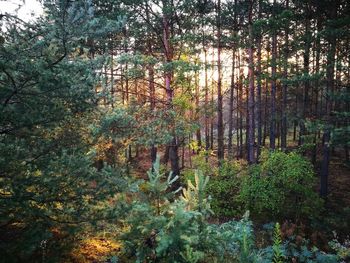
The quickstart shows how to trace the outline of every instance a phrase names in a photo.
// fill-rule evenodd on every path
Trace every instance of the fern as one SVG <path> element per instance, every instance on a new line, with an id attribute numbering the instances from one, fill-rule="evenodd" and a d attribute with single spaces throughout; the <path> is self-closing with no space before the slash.
<path id="1" fill-rule="evenodd" d="M 283 254 L 281 247 L 282 243 L 280 227 L 279 223 L 276 223 L 275 225 L 274 232 L 273 249 L 273 263 L 283 263 L 284 261 L 285 256 Z"/>

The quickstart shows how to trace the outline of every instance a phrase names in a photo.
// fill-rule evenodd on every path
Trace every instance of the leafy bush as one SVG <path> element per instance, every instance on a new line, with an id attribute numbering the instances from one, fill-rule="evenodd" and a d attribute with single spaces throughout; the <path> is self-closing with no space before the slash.
<path id="1" fill-rule="evenodd" d="M 273 152 L 264 152 L 258 165 L 251 167 L 249 175 L 244 178 L 240 192 L 240 200 L 244 203 L 246 208 L 250 210 L 254 216 L 261 219 L 268 218 L 289 218 L 297 220 L 303 217 L 316 217 L 319 213 L 322 206 L 322 202 L 318 195 L 314 190 L 316 185 L 315 178 L 311 163 L 299 154 L 293 152 L 288 154 L 279 151 Z"/>
<path id="2" fill-rule="evenodd" d="M 222 163 L 222 164 L 217 175 L 212 176 L 210 181 L 208 185 L 208 193 L 213 199 L 211 203 L 212 209 L 217 217 L 232 217 L 243 214 L 242 213 L 241 203 L 238 199 L 238 195 L 242 179 L 245 175 L 246 171 L 246 168 L 244 164 L 237 162 L 230 162 L 226 161 Z"/>

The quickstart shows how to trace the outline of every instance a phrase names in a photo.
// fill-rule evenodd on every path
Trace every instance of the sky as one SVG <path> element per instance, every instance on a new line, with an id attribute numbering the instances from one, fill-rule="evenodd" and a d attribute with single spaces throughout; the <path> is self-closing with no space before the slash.
<path id="1" fill-rule="evenodd" d="M 41 5 L 39 1 L 35 0 L 5 0 L 0 0 L 0 14 L 3 13 L 16 14 L 14 13 L 18 12 L 18 17 L 27 22 L 28 21 L 32 20 L 39 16 L 43 13 L 43 10 Z"/>

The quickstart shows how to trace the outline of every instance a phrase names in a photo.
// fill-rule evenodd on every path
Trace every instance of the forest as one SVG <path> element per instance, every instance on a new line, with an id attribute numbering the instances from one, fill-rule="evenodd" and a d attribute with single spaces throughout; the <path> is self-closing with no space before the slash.
<path id="1" fill-rule="evenodd" d="M 192 263 L 239 262 L 245 263 L 350 262 L 350 1 L 344 0 L 40 0 L 41 12 L 31 19 L 21 17 L 18 12 L 5 12 L 5 6 L 17 2 L 19 11 L 30 0 L 0 1 L 0 263 L 85 263 L 89 262 Z"/>

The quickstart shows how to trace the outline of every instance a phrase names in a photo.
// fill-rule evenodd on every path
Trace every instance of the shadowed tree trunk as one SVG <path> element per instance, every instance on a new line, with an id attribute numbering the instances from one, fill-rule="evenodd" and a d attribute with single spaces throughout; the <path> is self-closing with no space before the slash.
<path id="1" fill-rule="evenodd" d="M 272 66 L 272 74 L 271 87 L 270 108 L 271 112 L 270 117 L 271 115 L 270 126 L 270 149 L 275 149 L 276 127 L 276 74 L 276 70 L 277 64 L 276 66 L 277 60 L 276 61 L 277 55 L 277 32 L 276 28 L 272 28 L 272 62 L 271 60 Z M 274 0 L 273 3 L 273 17 L 275 20 L 276 16 L 276 0 Z"/>
<path id="2" fill-rule="evenodd" d="M 284 62 L 283 75 L 285 82 L 283 83 L 282 94 L 282 105 L 281 109 L 282 113 L 281 134 L 281 145 L 282 151 L 286 151 L 287 147 L 287 136 L 288 132 L 287 121 L 287 91 L 288 85 L 286 79 L 287 81 L 288 75 L 288 68 L 289 46 L 289 25 L 287 24 L 285 31 Z M 289 0 L 286 0 L 286 10 L 290 9 L 289 8 Z"/>
<path id="3" fill-rule="evenodd" d="M 262 68 L 261 67 L 261 57 L 262 45 L 261 43 L 262 39 L 261 32 L 257 33 L 259 34 L 257 40 L 257 68 L 256 72 L 257 84 L 257 106 L 256 104 L 257 112 L 257 160 L 259 157 L 261 152 L 262 140 L 262 103 L 261 84 L 262 80 L 261 79 Z M 262 15 L 262 0 L 259 0 L 259 8 L 258 19 L 261 19 Z"/>
<path id="4" fill-rule="evenodd" d="M 248 71 L 249 84 L 248 97 L 248 117 L 249 121 L 248 126 L 248 153 L 247 155 L 249 163 L 254 163 L 255 161 L 254 145 L 255 141 L 255 135 L 254 128 L 255 130 L 254 120 L 255 122 L 254 115 L 254 99 L 255 95 L 254 84 L 254 69 L 253 46 L 253 33 L 252 16 L 254 1 L 252 0 L 250 3 L 250 7 L 248 21 L 249 25 L 249 42 L 248 53 L 249 59 L 248 57 L 249 62 Z"/>
<path id="5" fill-rule="evenodd" d="M 323 157 L 321 169 L 321 184 L 320 193 L 323 198 L 326 198 L 328 194 L 328 182 L 329 168 L 330 152 L 331 122 L 331 107 L 332 103 L 331 100 L 330 95 L 334 90 L 334 65 L 336 49 L 336 37 L 333 31 L 335 30 L 332 26 L 328 25 L 327 32 L 328 51 L 327 58 L 326 81 L 326 100 L 325 102 L 326 106 L 325 127 L 323 135 L 323 150 L 322 148 Z M 331 20 L 336 18 L 337 9 L 339 4 L 337 0 L 336 2 L 329 12 L 330 12 L 330 18 Z"/>
<path id="6" fill-rule="evenodd" d="M 210 143 L 209 124 L 209 115 L 208 111 L 209 103 L 209 96 L 208 77 L 207 58 L 207 51 L 205 47 L 204 49 L 204 53 L 205 59 L 204 63 L 205 69 L 205 141 L 206 157 L 206 161 L 208 161 L 208 151 L 210 147 Z"/>
<path id="7" fill-rule="evenodd" d="M 164 51 L 165 59 L 166 63 L 171 63 L 173 59 L 173 52 L 172 47 L 170 43 L 170 27 L 169 23 L 170 19 L 168 14 L 170 9 L 168 0 L 162 0 L 163 8 L 163 16 L 162 20 L 163 24 L 163 39 Z M 174 129 L 172 133 L 173 138 L 169 146 L 169 157 L 172 173 L 173 171 L 173 177 L 180 174 L 179 162 L 178 149 L 178 142 Z M 167 100 L 167 106 L 169 110 L 173 110 L 173 96 L 174 92 L 171 85 L 172 79 L 172 71 L 168 69 L 165 72 L 165 85 Z M 173 121 L 175 120 L 170 120 Z"/>
<path id="8" fill-rule="evenodd" d="M 320 118 L 319 105 L 319 94 L 320 84 L 319 86 L 320 80 L 319 82 L 320 63 L 321 45 L 320 36 L 321 26 L 320 17 L 318 17 L 317 22 L 317 34 L 315 46 L 316 51 L 315 62 L 315 69 L 316 79 L 314 84 L 315 94 L 315 105 L 314 114 L 317 120 Z M 317 158 L 317 139 L 318 131 L 314 131 L 314 137 L 313 141 L 314 145 L 313 146 L 312 158 L 312 162 L 315 166 Z"/>
<path id="9" fill-rule="evenodd" d="M 224 158 L 224 137 L 223 114 L 223 104 L 222 87 L 221 64 L 221 0 L 218 0 L 217 5 L 217 49 L 218 55 L 217 53 L 218 62 L 217 60 L 218 69 L 217 100 L 218 100 L 217 105 L 217 125 L 218 139 L 217 137 L 218 145 L 217 154 L 219 165 Z"/>
<path id="10" fill-rule="evenodd" d="M 151 114 L 154 114 L 156 98 L 155 99 L 155 94 L 154 75 L 154 67 L 151 63 L 148 66 L 148 81 L 150 97 L 150 108 Z M 152 143 L 151 148 L 151 160 L 153 164 L 156 160 L 157 154 L 157 148 L 154 143 Z M 153 54 L 152 53 L 152 47 L 151 34 L 148 34 L 147 42 L 147 46 L 149 55 Z M 148 6 L 146 8 L 146 14 L 148 22 L 150 20 Z"/>
<path id="11" fill-rule="evenodd" d="M 233 120 L 234 94 L 235 84 L 234 80 L 235 76 L 235 48 L 233 48 L 232 61 L 231 80 L 230 88 L 230 92 L 229 111 L 229 121 L 228 140 L 228 157 L 231 161 L 233 157 L 233 156 L 232 135 L 233 137 L 233 126 L 234 118 Z"/>
<path id="12" fill-rule="evenodd" d="M 302 113 L 302 118 L 300 121 L 300 137 L 299 145 L 302 145 L 304 142 L 306 134 L 306 128 L 305 123 L 307 118 L 309 114 L 309 109 L 310 103 L 309 94 L 310 84 L 309 75 L 310 53 L 311 37 L 310 26 L 310 22 L 309 15 L 310 17 L 309 3 L 307 3 L 306 11 L 305 24 L 305 47 L 303 57 L 303 66 L 304 88 L 303 100 Z"/>

